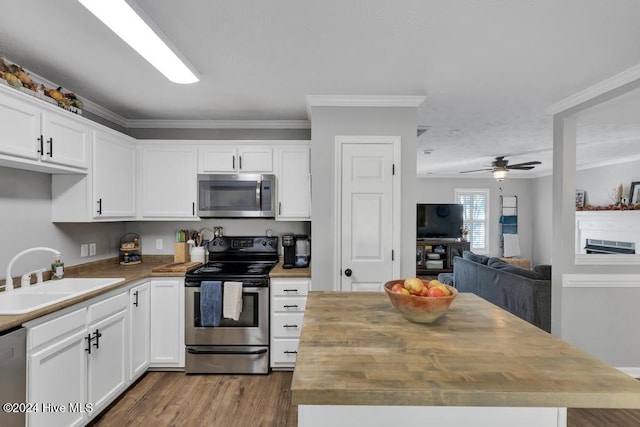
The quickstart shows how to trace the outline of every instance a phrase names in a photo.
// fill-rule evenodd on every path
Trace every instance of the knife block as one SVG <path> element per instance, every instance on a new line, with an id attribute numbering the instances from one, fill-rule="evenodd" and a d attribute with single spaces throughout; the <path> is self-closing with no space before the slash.
<path id="1" fill-rule="evenodd" d="M 176 242 L 174 245 L 174 262 L 189 262 L 190 259 L 189 254 L 189 245 L 185 242 Z"/>

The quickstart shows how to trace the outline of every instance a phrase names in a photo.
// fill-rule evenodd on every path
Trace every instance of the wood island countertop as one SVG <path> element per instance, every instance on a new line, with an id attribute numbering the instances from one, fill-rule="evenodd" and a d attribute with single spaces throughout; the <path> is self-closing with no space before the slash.
<path id="1" fill-rule="evenodd" d="M 373 405 L 531 407 L 640 408 L 640 382 L 569 344 L 472 294 L 460 293 L 447 313 L 433 324 L 418 324 L 407 321 L 393 307 L 385 293 L 309 292 L 292 383 L 292 403 L 298 405 Z"/>

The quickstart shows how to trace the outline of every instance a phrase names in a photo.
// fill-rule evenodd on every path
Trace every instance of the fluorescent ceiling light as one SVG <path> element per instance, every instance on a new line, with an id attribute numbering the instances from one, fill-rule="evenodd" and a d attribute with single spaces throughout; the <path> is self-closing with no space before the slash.
<path id="1" fill-rule="evenodd" d="M 196 76 L 134 10 L 123 0 L 77 0 L 84 6 L 171 81 L 176 83 L 187 84 L 199 81 Z"/>

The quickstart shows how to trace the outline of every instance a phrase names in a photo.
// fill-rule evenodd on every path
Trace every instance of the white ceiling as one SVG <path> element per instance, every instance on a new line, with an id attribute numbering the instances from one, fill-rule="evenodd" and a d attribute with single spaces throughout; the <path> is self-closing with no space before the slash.
<path id="1" fill-rule="evenodd" d="M 207 0 L 138 0 L 138 4 L 198 71 L 201 82 L 188 86 L 171 83 L 109 30 L 75 0 L 0 0 L 0 54 L 127 120 L 307 120 L 305 95 L 427 95 L 419 111 L 418 124 L 429 129 L 418 138 L 418 175 L 444 176 L 489 165 L 495 156 L 506 155 L 511 164 L 539 159 L 544 163 L 532 172 L 539 175 L 551 170 L 552 122 L 544 108 L 640 63 L 640 3 L 636 0 L 297 0 Z M 630 114 L 623 116 L 606 107 L 580 120 L 579 164 L 609 161 L 639 149 L 640 119 Z M 627 110 L 638 103 L 636 96 L 620 103 Z M 514 171 L 509 176 L 531 176 L 525 171 Z"/>

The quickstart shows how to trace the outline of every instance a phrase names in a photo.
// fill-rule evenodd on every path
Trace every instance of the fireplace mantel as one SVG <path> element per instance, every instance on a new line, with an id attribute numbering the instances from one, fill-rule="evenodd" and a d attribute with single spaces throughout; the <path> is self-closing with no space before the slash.
<path id="1" fill-rule="evenodd" d="M 619 210 L 612 210 L 610 211 L 579 211 L 575 213 L 576 224 L 575 241 L 576 265 L 640 265 L 640 210 L 634 210 L 625 211 Z M 635 243 L 637 253 L 633 255 L 625 254 L 585 254 L 586 239 L 594 239 L 629 242 Z"/>

